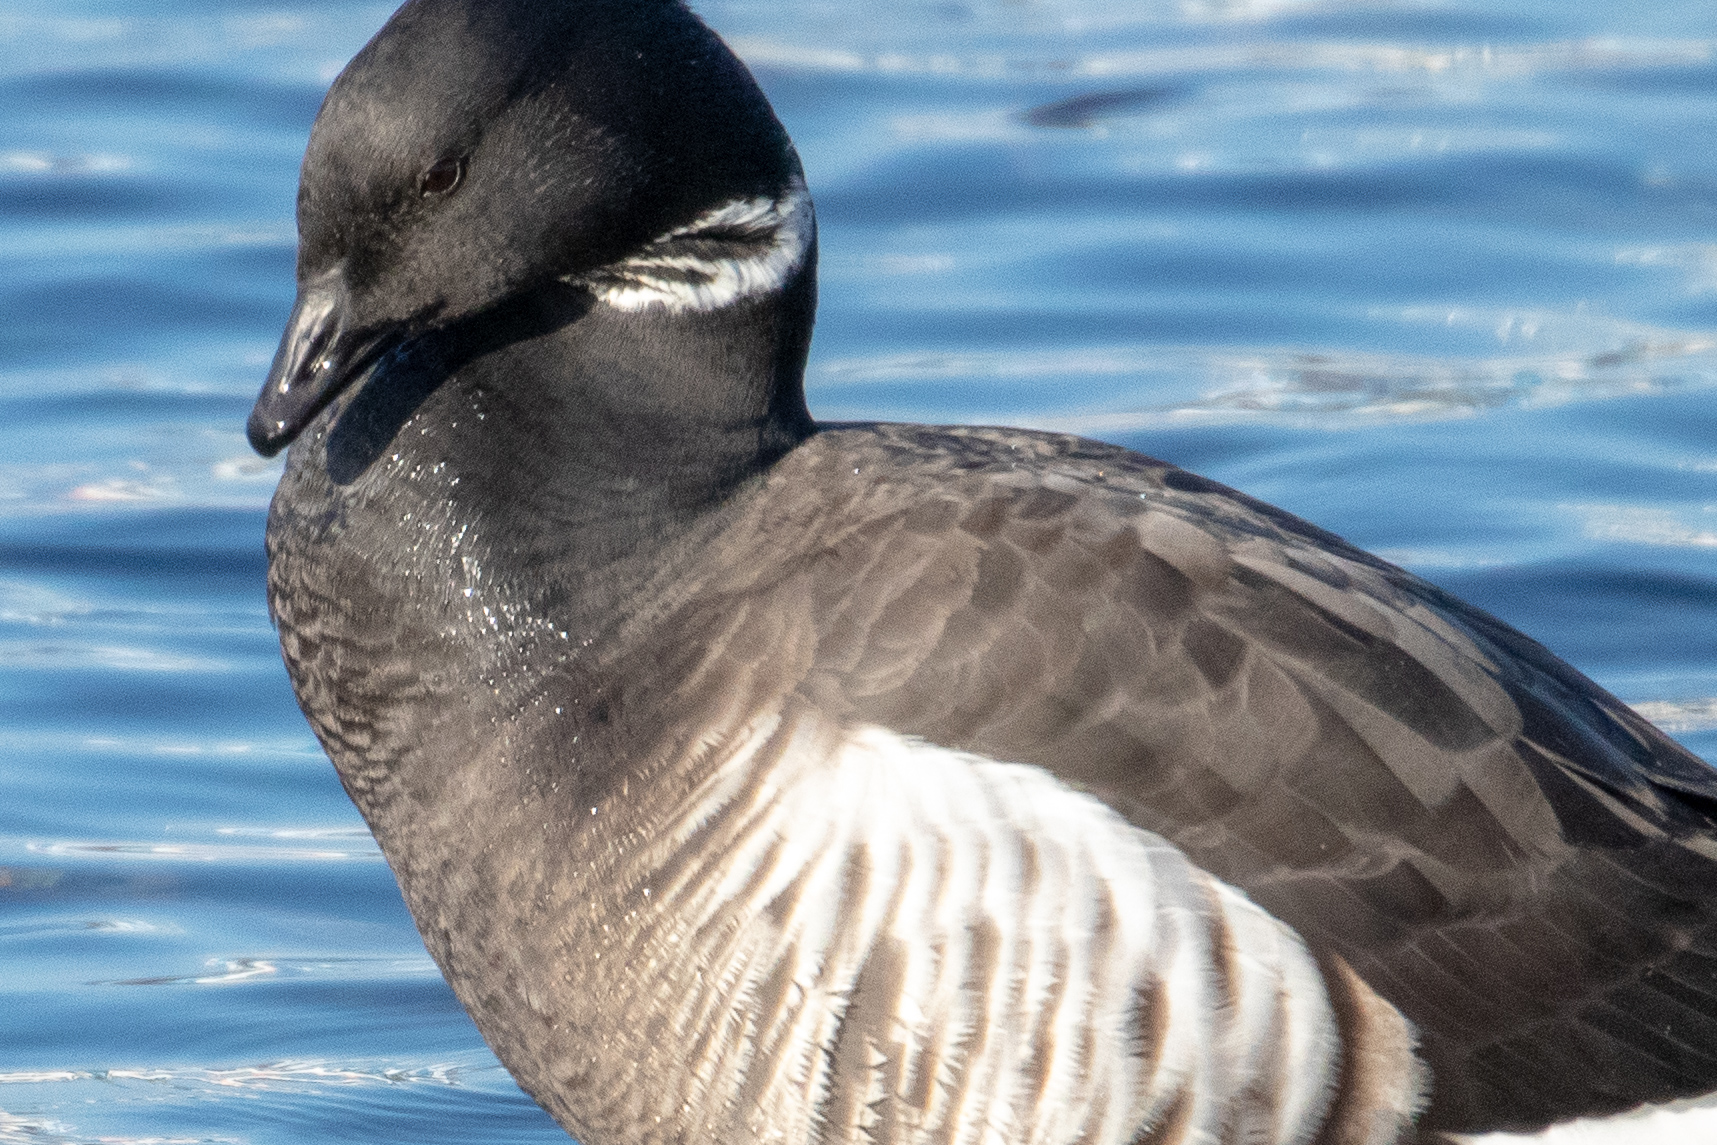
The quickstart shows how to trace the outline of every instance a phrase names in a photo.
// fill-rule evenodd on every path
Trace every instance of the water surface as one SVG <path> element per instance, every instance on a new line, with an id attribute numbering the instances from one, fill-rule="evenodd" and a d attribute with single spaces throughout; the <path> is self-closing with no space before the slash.
<path id="1" fill-rule="evenodd" d="M 699 8 L 753 66 L 800 146 L 822 220 L 823 303 L 809 386 L 819 416 L 1029 424 L 1115 439 L 1244 488 L 1397 560 L 1535 635 L 1711 759 L 1717 754 L 1717 11 L 1707 0 L 1630 5 L 1542 0 L 1348 3 L 1286 0 L 707 0 Z M 262 601 L 264 507 L 279 469 L 248 454 L 240 430 L 291 302 L 295 168 L 323 89 L 389 9 L 330 2 L 0 0 L 0 1142 L 553 1142 L 565 1139 L 498 1068 L 426 958 L 383 863 L 294 707 Z"/>

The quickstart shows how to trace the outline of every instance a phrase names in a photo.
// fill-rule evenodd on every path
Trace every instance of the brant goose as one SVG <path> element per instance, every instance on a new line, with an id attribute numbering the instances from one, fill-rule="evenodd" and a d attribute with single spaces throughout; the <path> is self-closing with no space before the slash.
<path id="1" fill-rule="evenodd" d="M 1004 429 L 812 422 L 801 389 L 815 303 L 816 224 L 795 151 L 746 69 L 679 0 L 410 0 L 336 80 L 316 121 L 301 175 L 297 304 L 248 429 L 263 454 L 293 445 L 268 521 L 269 599 L 299 701 L 388 858 L 428 948 L 483 1034 L 523 1087 L 586 1145 L 770 1142 L 1380 1145 L 1595 1117 L 1717 1089 L 1717 773 L 1535 643 L 1424 582 L 1266 504 L 1129 450 L 1064 435 Z"/>

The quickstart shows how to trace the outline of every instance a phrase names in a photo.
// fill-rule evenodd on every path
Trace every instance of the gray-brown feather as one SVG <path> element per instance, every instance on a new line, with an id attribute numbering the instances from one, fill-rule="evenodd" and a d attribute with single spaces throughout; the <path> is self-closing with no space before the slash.
<path id="1" fill-rule="evenodd" d="M 430 949 L 496 1049 L 530 1091 L 576 1132 L 680 1123 L 684 1088 L 662 1083 L 699 1051 L 664 1036 L 684 983 L 652 977 L 649 949 L 672 938 L 673 920 L 649 916 L 628 863 L 756 712 L 801 705 L 832 720 L 874 724 L 998 760 L 1040 765 L 1169 840 L 1352 969 L 1417 1024 L 1433 1078 L 1429 1128 L 1528 1126 L 1717 1086 L 1717 911 L 1711 776 L 1705 766 L 1526 639 L 1414 578 L 1272 508 L 1123 449 L 1069 437 L 1012 431 L 857 425 L 826 428 L 684 538 L 617 580 L 644 583 L 612 617 L 557 640 L 557 619 L 506 633 L 491 664 L 462 663 L 455 599 L 416 591 L 448 571 L 349 558 L 333 594 L 315 553 L 340 542 L 343 513 L 300 519 L 278 501 L 270 588 L 300 699 L 386 849 Z M 736 1023 L 768 1022 L 768 980 L 729 1015 L 720 990 L 705 999 L 707 1037 L 738 1037 Z M 523 904 L 524 917 L 496 917 L 498 904 Z"/>
<path id="2" fill-rule="evenodd" d="M 827 430 L 778 465 L 720 548 L 775 557 L 770 573 L 739 560 L 666 630 L 705 631 L 716 615 L 798 616 L 815 630 L 815 658 L 796 686 L 819 704 L 944 745 L 1041 767 L 1102 798 L 1295 927 L 1317 949 L 1340 955 L 1418 1026 L 1435 1084 L 1425 1124 L 1445 1128 L 1529 1126 L 1576 1113 L 1599 1113 L 1717 1085 L 1717 846 L 1712 817 L 1717 781 L 1705 765 L 1529 640 L 1414 577 L 1264 504 L 1115 446 L 1019 431 L 883 426 Z M 734 635 L 732 660 L 773 659 L 783 643 Z"/>

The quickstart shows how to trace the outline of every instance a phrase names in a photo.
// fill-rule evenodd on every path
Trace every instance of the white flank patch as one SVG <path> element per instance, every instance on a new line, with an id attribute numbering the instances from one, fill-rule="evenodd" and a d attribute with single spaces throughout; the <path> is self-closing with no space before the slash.
<path id="1" fill-rule="evenodd" d="M 695 1067 L 702 1111 L 688 1104 L 689 1125 L 713 1126 L 737 1093 L 780 1141 L 869 1135 L 888 1116 L 887 1140 L 1123 1144 L 1156 1131 L 1164 1141 L 1305 1145 L 1322 1126 L 1339 1072 L 1339 1038 L 1322 974 L 1298 937 L 1238 892 L 1198 869 L 1177 849 L 1036 767 L 990 761 L 869 727 L 839 732 L 804 714 L 773 720 L 717 750 L 727 758 L 657 837 L 654 860 L 675 873 L 650 882 L 649 899 L 677 936 L 650 956 L 677 981 L 697 984 L 677 995 L 676 1034 L 709 1050 Z M 1390 1142 L 1416 1092 L 1378 1094 L 1375 1142 Z M 734 1032 L 730 1038 L 699 1035 L 713 1019 Z M 725 1024 L 750 1009 L 743 1031 Z"/>
<path id="2" fill-rule="evenodd" d="M 815 235 L 814 209 L 802 176 L 796 176 L 780 196 L 733 200 L 652 241 L 641 252 L 583 279 L 606 305 L 631 312 L 658 305 L 674 312 L 712 310 L 780 289 L 802 267 Z"/>
<path id="3" fill-rule="evenodd" d="M 1652 1106 L 1607 1118 L 1580 1120 L 1552 1127 L 1536 1134 L 1490 1134 L 1454 1137 L 1464 1145 L 1709 1145 L 1717 1140 L 1717 1093 L 1700 1098 Z"/>

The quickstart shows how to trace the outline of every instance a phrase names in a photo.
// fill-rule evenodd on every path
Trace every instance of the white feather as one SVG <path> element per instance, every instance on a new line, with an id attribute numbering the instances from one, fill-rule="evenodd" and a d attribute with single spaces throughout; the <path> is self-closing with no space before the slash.
<path id="1" fill-rule="evenodd" d="M 1555 1126 L 1535 1134 L 1490 1134 L 1454 1137 L 1464 1145 L 1710 1145 L 1717 1140 L 1717 1093 L 1700 1098 L 1645 1108 L 1607 1118 L 1584 1119 Z"/>
<path id="2" fill-rule="evenodd" d="M 672 312 L 713 310 L 781 289 L 803 265 L 815 235 L 814 210 L 802 177 L 796 176 L 780 196 L 733 200 L 653 240 L 644 250 L 585 279 L 603 304 L 631 312 L 658 305 Z M 712 257 L 706 248 L 711 245 L 732 247 L 732 255 Z M 725 236 L 742 236 L 735 241 L 724 241 Z"/>
<path id="3" fill-rule="evenodd" d="M 1063 1143 L 1122 1145 L 1171 1118 L 1185 1127 L 1181 1141 L 1306 1145 L 1322 1125 L 1339 1071 L 1338 1035 L 1321 973 L 1296 935 L 1235 891 L 1195 867 L 1177 849 L 1040 769 L 952 751 L 869 726 L 838 732 L 804 714 L 767 722 L 721 752 L 725 758 L 650 849 L 677 876 L 652 881 L 654 904 L 677 922 L 670 958 L 699 986 L 680 997 L 680 1032 L 709 1055 L 695 1067 L 712 1118 L 743 1085 L 770 1137 L 807 1141 L 840 1087 L 869 1086 L 851 1104 L 857 1133 L 886 1106 L 897 1119 L 890 1142 Z M 865 1066 L 852 1066 L 852 1025 L 877 1038 L 878 1014 L 851 1009 L 886 1004 L 885 1036 L 863 1047 Z M 790 975 L 789 1004 L 755 1015 L 745 1004 Z M 682 857 L 716 845 L 725 855 L 717 869 Z M 697 1040 L 711 1021 L 729 1023 L 734 1036 Z M 889 976 L 886 990 L 860 981 L 880 964 Z M 1140 1020 L 1140 1002 L 1167 1010 Z M 1417 1094 L 1394 1095 L 1405 1110 Z"/>

